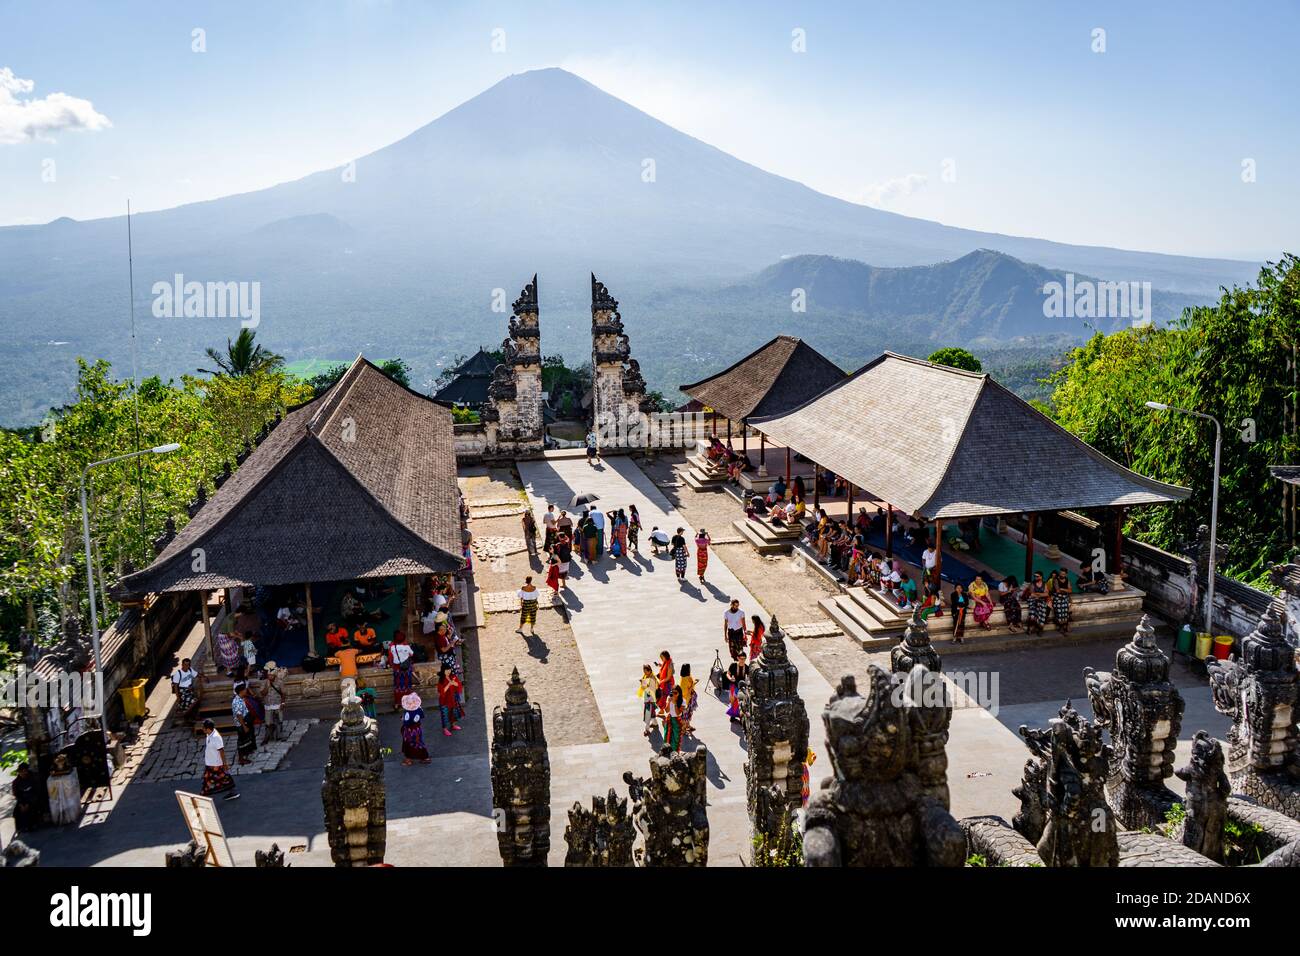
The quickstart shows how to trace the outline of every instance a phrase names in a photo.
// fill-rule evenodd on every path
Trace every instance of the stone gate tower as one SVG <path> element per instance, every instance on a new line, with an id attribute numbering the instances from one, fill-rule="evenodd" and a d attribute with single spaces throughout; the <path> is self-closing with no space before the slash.
<path id="1" fill-rule="evenodd" d="M 504 361 L 495 368 L 489 388 L 489 403 L 481 412 L 486 431 L 486 447 L 490 455 L 514 458 L 537 455 L 542 451 L 544 430 L 542 403 L 540 336 L 537 279 L 536 274 L 513 304 L 508 337 L 502 343 Z"/>
<path id="2" fill-rule="evenodd" d="M 631 358 L 629 338 L 624 331 L 617 300 L 612 297 L 603 283 L 598 281 L 593 273 L 591 277 L 592 351 L 593 380 L 592 389 L 592 411 L 594 428 L 603 451 L 641 447 L 643 431 L 641 413 L 656 410 L 646 399 L 646 385 L 636 360 Z"/>

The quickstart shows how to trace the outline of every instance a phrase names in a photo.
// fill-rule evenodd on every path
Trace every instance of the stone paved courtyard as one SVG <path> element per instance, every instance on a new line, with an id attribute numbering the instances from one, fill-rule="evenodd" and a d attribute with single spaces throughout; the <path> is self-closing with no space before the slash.
<path id="1" fill-rule="evenodd" d="M 888 664 L 887 654 L 868 654 L 829 623 L 816 604 L 830 591 L 822 578 L 784 558 L 767 560 L 745 544 L 722 544 L 738 505 L 723 493 L 701 493 L 670 483 L 680 457 L 640 466 L 629 459 L 608 459 L 597 469 L 580 458 L 551 458 L 522 464 L 523 485 L 508 472 L 479 470 L 462 477 L 476 540 L 520 542 L 519 513 L 493 515 L 500 502 L 520 501 L 524 485 L 539 516 L 550 499 L 563 507 L 578 490 L 600 493 L 605 508 L 637 503 L 647 527 L 710 527 L 716 543 L 704 588 L 692 576 L 678 586 L 669 559 L 635 555 L 589 567 L 576 560 L 563 613 L 543 602 L 535 638 L 519 635 L 516 590 L 527 573 L 541 583 L 541 561 L 509 545 L 476 554 L 476 577 L 487 618 L 465 647 L 467 713 L 461 732 L 443 738 L 435 717 L 425 735 L 434 762 L 404 768 L 397 757 L 387 759 L 388 861 L 398 865 L 500 865 L 492 822 L 488 754 L 492 708 L 500 703 L 510 671 L 517 666 L 544 715 L 552 770 L 552 865 L 562 864 L 567 807 L 613 788 L 624 794 L 623 770 L 643 774 L 658 737 L 642 738 L 635 684 L 641 666 L 666 646 L 704 682 L 716 649 L 726 656 L 720 621 L 727 597 L 738 595 L 749 613 L 776 614 L 791 631 L 790 654 L 801 670 L 801 689 L 812 721 L 815 780 L 830 770 L 822 741 L 821 708 L 841 674 L 863 675 L 867 663 Z M 973 705 L 955 710 L 948 753 L 954 814 L 996 813 L 1009 818 L 1027 752 L 1015 732 L 1020 723 L 1042 726 L 1068 697 L 1086 714 L 1082 667 L 1111 668 L 1118 642 L 961 655 L 960 668 L 998 673 L 1000 691 L 996 715 Z M 166 726 L 161 706 L 158 717 L 147 720 L 115 787 L 114 799 L 97 805 L 79 828 L 45 829 L 29 836 L 49 865 L 161 865 L 163 852 L 187 841 L 173 791 L 195 789 L 196 748 L 183 732 Z M 275 747 L 239 781 L 243 799 L 218 806 L 237 862 L 250 865 L 254 851 L 279 842 L 294 866 L 330 866 L 322 819 L 320 787 L 332 714 L 328 702 L 318 701 L 309 710 L 290 710 L 293 739 Z M 739 865 L 749 843 L 744 796 L 744 744 L 704 685 L 693 746 L 709 747 L 711 865 Z M 1173 673 L 1188 702 L 1182 744 L 1200 727 L 1222 736 L 1227 721 L 1214 712 L 1205 681 L 1178 663 Z M 380 728 L 386 746 L 399 748 L 398 718 L 381 703 Z"/>

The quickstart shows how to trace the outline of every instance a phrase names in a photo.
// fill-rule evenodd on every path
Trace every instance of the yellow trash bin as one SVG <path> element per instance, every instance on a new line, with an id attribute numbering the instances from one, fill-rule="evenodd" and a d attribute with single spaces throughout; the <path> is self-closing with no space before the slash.
<path id="1" fill-rule="evenodd" d="M 139 679 L 125 682 L 118 690 L 123 706 L 126 719 L 131 720 L 143 718 L 147 713 L 145 690 L 147 683 L 147 679 Z"/>
<path id="2" fill-rule="evenodd" d="M 1213 639 L 1210 634 L 1202 632 L 1198 632 L 1196 638 L 1196 658 L 1201 661 L 1212 655 L 1212 645 Z"/>

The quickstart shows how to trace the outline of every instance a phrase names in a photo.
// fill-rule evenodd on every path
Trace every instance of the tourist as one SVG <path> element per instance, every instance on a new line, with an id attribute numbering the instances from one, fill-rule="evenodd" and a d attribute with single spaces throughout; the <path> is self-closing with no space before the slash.
<path id="1" fill-rule="evenodd" d="M 753 520 L 761 520 L 761 517 L 769 511 L 763 495 L 755 491 L 750 498 L 746 510 L 746 517 Z"/>
<path id="2" fill-rule="evenodd" d="M 1077 585 L 1080 593 L 1093 593 L 1103 595 L 1109 592 L 1110 586 L 1107 575 L 1103 572 L 1095 569 L 1090 565 L 1081 568 L 1077 578 Z"/>
<path id="3" fill-rule="evenodd" d="M 227 674 L 233 676 L 243 659 L 239 642 L 232 633 L 224 632 L 217 634 L 215 652 L 216 662 L 220 670 Z"/>
<path id="4" fill-rule="evenodd" d="M 358 696 L 364 714 L 369 718 L 377 720 L 378 716 L 376 704 L 376 695 L 374 689 L 369 687 L 365 687 L 358 692 Z"/>
<path id="5" fill-rule="evenodd" d="M 461 674 L 460 666 L 457 661 L 456 648 L 462 643 L 462 639 L 455 634 L 445 622 L 435 632 L 434 637 L 435 651 L 440 663 L 451 668 L 459 675 Z"/>
<path id="6" fill-rule="evenodd" d="M 356 647 L 349 645 L 335 651 L 334 656 L 338 663 L 341 682 L 350 680 L 355 682 L 359 674 L 357 659 L 360 652 Z"/>
<path id="7" fill-rule="evenodd" d="M 922 554 L 922 562 L 924 574 L 927 579 L 935 578 L 936 572 L 938 550 L 934 543 L 927 540 L 927 545 Z"/>
<path id="8" fill-rule="evenodd" d="M 730 656 L 734 661 L 744 656 L 745 646 L 745 613 L 741 610 L 739 599 L 734 598 L 730 601 L 728 610 L 724 614 L 723 629 Z"/>
<path id="9" fill-rule="evenodd" d="M 177 699 L 177 709 L 184 720 L 193 720 L 197 713 L 199 704 L 200 676 L 198 671 L 194 669 L 190 657 L 180 661 L 180 666 L 171 676 L 173 691 Z"/>
<path id="10" fill-rule="evenodd" d="M 1067 571 L 1062 567 L 1054 573 L 1048 591 L 1050 595 L 1054 622 L 1062 636 L 1068 636 L 1072 609 L 1072 590 Z"/>
<path id="11" fill-rule="evenodd" d="M 670 547 L 670 553 L 674 560 L 676 577 L 680 583 L 684 583 L 688 553 L 684 532 L 684 528 L 679 527 L 671 540 Z"/>
<path id="12" fill-rule="evenodd" d="M 413 691 L 403 697 L 401 701 L 403 712 L 401 730 L 403 766 L 410 766 L 416 759 L 426 764 L 431 762 L 423 736 L 423 720 L 425 715 L 420 696 Z"/>
<path id="13" fill-rule="evenodd" d="M 610 522 L 610 547 L 611 557 L 617 559 L 624 556 L 627 552 L 628 520 L 626 515 L 621 508 L 616 511 L 611 511 L 608 515 Z"/>
<path id="14" fill-rule="evenodd" d="M 375 650 L 378 644 L 377 636 L 373 627 L 368 622 L 364 622 L 353 632 L 353 640 L 356 646 L 362 651 L 369 652 Z"/>
<path id="15" fill-rule="evenodd" d="M 652 545 L 652 552 L 653 556 L 660 556 L 661 550 L 669 546 L 670 540 L 668 535 L 656 526 L 653 527 L 649 537 Z"/>
<path id="16" fill-rule="evenodd" d="M 584 550 L 584 556 L 588 563 L 595 563 L 599 558 L 603 543 L 603 528 L 596 523 L 595 516 L 600 513 L 596 511 L 586 513 L 579 526 L 579 531 L 583 538 Z M 603 523 L 603 516 L 600 517 Z"/>
<path id="17" fill-rule="evenodd" d="M 255 728 L 256 720 L 250 704 L 247 684 L 242 681 L 234 685 L 234 695 L 232 699 L 231 710 L 237 726 L 237 752 L 239 765 L 246 765 L 250 763 L 250 759 L 257 749 Z"/>
<path id="18" fill-rule="evenodd" d="M 953 616 L 953 643 L 964 643 L 964 632 L 966 621 L 966 614 L 971 601 L 962 584 L 959 582 L 954 585 L 953 593 L 950 597 L 950 604 Z"/>
<path id="19" fill-rule="evenodd" d="M 682 733 L 694 736 L 694 729 L 691 722 L 698 704 L 698 694 L 695 680 L 691 672 L 691 667 L 690 663 L 684 663 L 681 669 L 680 682 L 678 686 L 683 704 L 681 715 Z"/>
<path id="20" fill-rule="evenodd" d="M 438 693 L 442 727 L 445 736 L 451 736 L 452 731 L 458 731 L 462 729 L 458 721 L 463 718 L 463 709 L 461 705 L 463 684 L 453 669 L 443 664 L 439 672 Z"/>
<path id="21" fill-rule="evenodd" d="M 628 506 L 628 540 L 630 549 L 635 552 L 639 552 L 639 535 L 642 528 L 641 520 L 636 505 L 632 504 Z"/>
<path id="22" fill-rule="evenodd" d="M 529 628 L 529 636 L 536 636 L 535 626 L 537 615 L 539 599 L 539 591 L 533 583 L 533 577 L 530 575 L 525 578 L 524 584 L 517 593 L 521 604 L 520 623 L 517 633 L 524 634 L 523 628 L 526 624 Z"/>
<path id="23" fill-rule="evenodd" d="M 556 523 L 555 506 L 552 504 L 548 504 L 546 513 L 543 516 L 543 525 L 544 531 L 543 550 L 548 553 L 551 551 L 554 545 L 556 536 Z"/>
<path id="24" fill-rule="evenodd" d="M 801 806 L 806 808 L 811 795 L 811 782 L 810 771 L 811 767 L 817 758 L 815 753 L 810 746 L 807 752 L 802 771 L 801 798 Z"/>
<path id="25" fill-rule="evenodd" d="M 265 720 L 266 728 L 263 745 L 279 740 L 282 736 L 284 727 L 283 712 L 284 697 L 281 682 L 281 673 L 276 661 L 268 661 L 263 672 L 263 685 L 261 698 L 266 714 Z"/>
<path id="26" fill-rule="evenodd" d="M 698 580 L 701 584 L 705 584 L 705 573 L 708 565 L 709 549 L 711 539 L 706 529 L 702 528 L 698 531 L 695 541 Z"/>
<path id="27" fill-rule="evenodd" d="M 925 621 L 929 616 L 942 617 L 943 612 L 941 583 L 927 579 L 922 584 L 925 594 L 920 609 L 920 618 Z"/>
<path id="28" fill-rule="evenodd" d="M 41 825 L 43 813 L 42 809 L 40 781 L 31 770 L 29 763 L 23 762 L 18 765 L 11 789 L 15 802 L 13 812 L 15 831 L 24 832 L 36 829 Z"/>
<path id="29" fill-rule="evenodd" d="M 1019 596 L 1019 586 L 1016 578 L 1012 575 L 1000 583 L 998 588 L 1002 607 L 1007 625 L 1012 632 L 1019 632 L 1021 628 L 1022 612 Z"/>
<path id="30" fill-rule="evenodd" d="M 242 667 L 242 673 L 237 676 L 241 677 L 255 670 L 258 652 L 253 632 L 249 631 L 244 634 L 244 639 L 241 644 L 241 654 L 243 658 Z"/>
<path id="31" fill-rule="evenodd" d="M 752 626 L 748 634 L 749 644 L 749 657 L 751 661 L 757 660 L 761 652 L 765 635 L 765 626 L 757 613 L 751 616 Z"/>
<path id="32" fill-rule="evenodd" d="M 211 719 L 204 719 L 203 726 L 205 735 L 204 748 L 204 771 L 201 789 L 202 796 L 211 796 L 217 793 L 226 792 L 226 800 L 238 799 L 240 795 L 232 776 L 230 775 L 224 748 L 224 742 Z"/>
<path id="33" fill-rule="evenodd" d="M 681 686 L 675 686 L 668 697 L 667 704 L 664 714 L 664 726 L 663 733 L 664 743 L 673 751 L 679 751 L 681 745 L 682 727 L 683 695 Z"/>
<path id="34" fill-rule="evenodd" d="M 643 672 L 638 684 L 638 697 L 642 699 L 642 716 L 644 727 L 643 736 L 648 737 L 654 727 L 658 709 L 658 681 L 655 676 L 651 664 L 643 664 Z"/>
<path id="35" fill-rule="evenodd" d="M 557 536 L 555 547 L 555 555 L 557 559 L 557 573 L 560 589 L 567 588 L 567 581 L 572 553 L 572 546 L 569 534 L 560 532 Z"/>
<path id="36" fill-rule="evenodd" d="M 527 552 L 531 555 L 537 555 L 537 528 L 536 521 L 531 509 L 526 507 L 521 518 L 523 536 L 526 544 Z"/>
<path id="37" fill-rule="evenodd" d="M 585 440 L 587 461 L 589 465 L 599 462 L 599 453 L 597 445 L 597 437 L 594 430 L 590 430 L 587 434 Z"/>
<path id="38" fill-rule="evenodd" d="M 668 697 L 675 685 L 675 677 L 674 664 L 670 652 L 664 649 L 659 656 L 659 669 L 657 674 L 656 701 L 657 707 L 661 712 L 665 709 Z"/>
<path id="39" fill-rule="evenodd" d="M 915 603 L 917 592 L 915 583 L 907 572 L 900 574 L 900 579 L 897 590 L 897 599 L 901 610 L 910 610 Z"/>
<path id="40" fill-rule="evenodd" d="M 976 624 L 985 630 L 991 629 L 990 619 L 995 607 L 990 594 L 988 586 L 981 575 L 976 575 L 970 586 L 969 594 L 971 601 L 972 613 Z"/>
<path id="41" fill-rule="evenodd" d="M 553 553 L 548 553 L 547 564 L 546 583 L 552 590 L 554 595 L 558 596 L 558 592 L 561 585 L 561 581 L 559 571 L 559 558 Z"/>
<path id="42" fill-rule="evenodd" d="M 404 632 L 398 630 L 388 648 L 388 659 L 393 681 L 392 711 L 396 712 L 400 708 L 402 698 L 413 689 L 413 668 L 414 650 L 407 641 Z"/>
<path id="43" fill-rule="evenodd" d="M 603 512 L 597 507 L 590 510 L 589 517 L 597 532 L 595 553 L 597 559 L 603 555 L 605 546 L 606 518 Z"/>
<path id="44" fill-rule="evenodd" d="M 741 713 L 740 704 L 741 686 L 745 681 L 747 674 L 746 656 L 742 650 L 737 659 L 728 668 L 729 685 L 727 715 L 733 723 L 741 723 Z"/>
<path id="45" fill-rule="evenodd" d="M 1025 626 L 1026 633 L 1042 635 L 1049 615 L 1048 604 L 1048 591 L 1041 571 L 1034 571 L 1030 582 L 1025 586 L 1024 593 L 1027 603 L 1027 620 Z"/>
<path id="46" fill-rule="evenodd" d="M 573 519 L 567 513 L 567 511 L 561 510 L 559 516 L 556 520 L 556 530 L 557 536 L 563 534 L 568 536 L 572 541 L 574 525 Z"/>

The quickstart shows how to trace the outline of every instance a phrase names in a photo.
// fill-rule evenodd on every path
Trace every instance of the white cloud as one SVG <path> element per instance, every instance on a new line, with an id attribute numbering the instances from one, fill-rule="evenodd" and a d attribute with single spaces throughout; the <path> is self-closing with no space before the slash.
<path id="1" fill-rule="evenodd" d="M 858 201 L 873 206 L 888 205 L 898 200 L 912 195 L 925 189 L 928 183 L 928 176 L 917 173 L 909 174 L 869 185 L 862 192 Z"/>
<path id="2" fill-rule="evenodd" d="M 95 110 L 92 103 L 88 100 L 57 92 L 41 98 L 31 98 L 35 85 L 34 81 L 16 77 L 9 67 L 0 67 L 0 144 L 12 144 L 33 141 L 52 141 L 54 133 L 69 130 L 99 130 L 112 126 L 107 117 Z"/>

